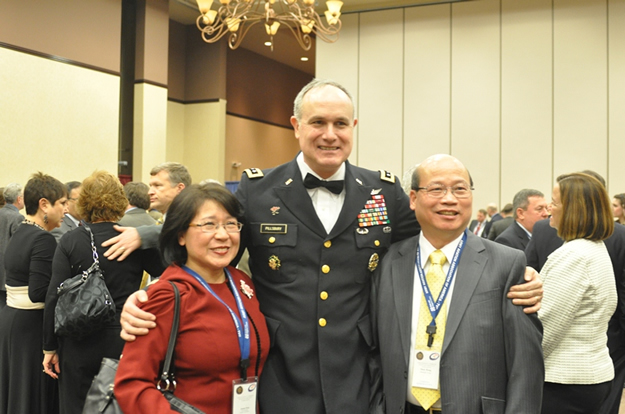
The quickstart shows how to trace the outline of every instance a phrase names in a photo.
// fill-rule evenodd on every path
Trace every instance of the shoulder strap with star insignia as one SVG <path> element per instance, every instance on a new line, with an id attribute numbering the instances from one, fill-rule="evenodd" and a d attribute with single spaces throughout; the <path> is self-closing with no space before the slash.
<path id="1" fill-rule="evenodd" d="M 257 168 L 250 168 L 244 170 L 244 173 L 247 174 L 248 178 L 251 179 L 264 177 L 264 174 L 262 170 Z"/>
<path id="2" fill-rule="evenodd" d="M 394 184 L 396 180 L 395 175 L 393 175 L 390 171 L 384 170 L 379 170 L 380 174 L 380 178 L 382 181 L 386 181 Z"/>

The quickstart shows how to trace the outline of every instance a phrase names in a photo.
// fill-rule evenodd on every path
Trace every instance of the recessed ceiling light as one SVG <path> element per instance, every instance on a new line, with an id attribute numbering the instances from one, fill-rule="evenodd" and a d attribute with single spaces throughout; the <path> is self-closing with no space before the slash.
<path id="1" fill-rule="evenodd" d="M 269 47 L 270 46 L 272 45 L 272 42 L 268 41 L 267 40 L 264 44 L 264 45 Z"/>
<path id="2" fill-rule="evenodd" d="M 307 57 L 301 57 L 300 60 L 303 61 L 307 61 L 310 59 Z"/>

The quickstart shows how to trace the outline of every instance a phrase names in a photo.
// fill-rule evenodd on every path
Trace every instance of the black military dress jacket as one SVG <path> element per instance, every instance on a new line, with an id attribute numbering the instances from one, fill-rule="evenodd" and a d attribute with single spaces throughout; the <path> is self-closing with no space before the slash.
<path id="1" fill-rule="evenodd" d="M 251 169 L 244 173 L 236 194 L 245 208 L 245 221 L 242 233 L 242 247 L 247 247 L 250 254 L 250 266 L 261 309 L 266 318 L 271 340 L 271 349 L 259 383 L 259 402 L 262 413 L 333 414 L 364 413 L 368 410 L 370 379 L 366 360 L 372 343 L 369 309 L 369 299 L 372 273 L 391 243 L 417 234 L 419 229 L 408 198 L 393 175 L 384 171 L 373 171 L 354 166 L 346 161 L 345 182 L 345 201 L 336 224 L 328 235 L 318 217 L 303 182 L 297 162 L 293 161 L 266 171 Z"/>

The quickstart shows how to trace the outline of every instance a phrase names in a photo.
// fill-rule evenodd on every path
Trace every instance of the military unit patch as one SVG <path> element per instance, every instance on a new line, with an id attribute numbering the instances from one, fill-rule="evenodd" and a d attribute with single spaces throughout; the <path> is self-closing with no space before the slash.
<path id="1" fill-rule="evenodd" d="M 257 168 L 250 168 L 243 171 L 248 177 L 250 179 L 255 178 L 259 178 L 264 176 L 264 175 L 263 171 Z"/>
<path id="2" fill-rule="evenodd" d="M 358 215 L 358 221 L 359 227 L 367 227 L 377 225 L 382 225 L 390 223 L 384 197 L 381 193 L 376 195 L 372 195 L 371 199 L 367 201 L 364 207 Z"/>
<path id="3" fill-rule="evenodd" d="M 380 179 L 391 183 L 395 183 L 395 174 L 394 176 L 391 172 L 384 170 L 379 170 L 380 174 Z"/>

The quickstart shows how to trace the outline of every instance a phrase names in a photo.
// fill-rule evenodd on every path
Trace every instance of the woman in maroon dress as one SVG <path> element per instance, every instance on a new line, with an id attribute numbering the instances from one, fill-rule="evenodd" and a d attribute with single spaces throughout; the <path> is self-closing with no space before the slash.
<path id="1" fill-rule="evenodd" d="M 155 385 L 166 350 L 173 316 L 174 296 L 169 280 L 175 282 L 181 293 L 180 324 L 174 357 L 177 397 L 207 413 L 233 413 L 233 390 L 242 391 L 235 383 L 244 380 L 246 391 L 256 388 L 254 381 L 260 374 L 269 349 L 269 338 L 264 317 L 260 311 L 253 284 L 249 276 L 228 265 L 238 253 L 241 225 L 238 220 L 243 214 L 241 204 L 228 190 L 217 184 L 195 185 L 182 191 L 174 200 L 168 212 L 160 238 L 161 255 L 169 266 L 159 281 L 148 289 L 149 299 L 141 308 L 157 316 L 157 326 L 146 335 L 126 344 L 120 362 L 115 383 L 115 394 L 124 412 L 141 413 L 175 413 Z"/>

